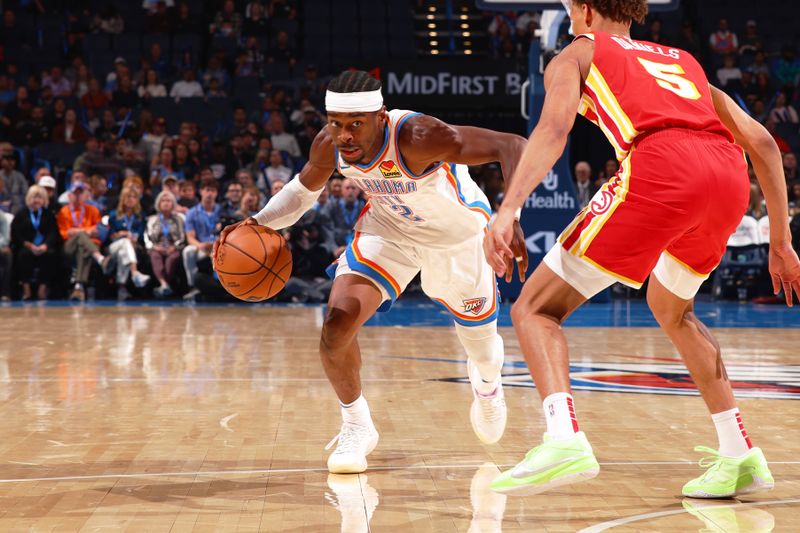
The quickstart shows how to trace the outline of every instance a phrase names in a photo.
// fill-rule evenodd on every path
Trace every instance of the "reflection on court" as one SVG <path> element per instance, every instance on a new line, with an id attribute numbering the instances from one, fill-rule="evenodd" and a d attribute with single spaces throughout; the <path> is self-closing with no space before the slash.
<path id="1" fill-rule="evenodd" d="M 574 392 L 583 428 L 591 438 L 603 470 L 597 479 L 538 497 L 505 497 L 487 489 L 498 468 L 507 468 L 540 438 L 543 427 L 537 395 L 529 386 L 508 387 L 509 426 L 499 445 L 483 446 L 472 433 L 469 422 L 470 394 L 461 349 L 451 328 L 423 326 L 365 328 L 362 337 L 364 387 L 381 439 L 365 475 L 328 475 L 323 447 L 338 430 L 337 404 L 319 364 L 317 349 L 322 312 L 317 308 L 256 307 L 86 308 L 27 307 L 0 308 L 0 391 L 4 420 L 0 433 L 0 530 L 255 531 L 330 532 L 391 531 L 435 532 L 586 531 L 797 531 L 800 527 L 799 403 L 793 390 L 800 387 L 796 368 L 800 329 L 718 329 L 726 360 L 750 391 L 739 400 L 752 438 L 769 457 L 777 483 L 774 491 L 738 501 L 691 501 L 680 497 L 680 485 L 698 473 L 693 445 L 715 445 L 713 428 L 699 400 L 676 369 L 675 352 L 658 330 L 651 328 L 567 328 L 573 357 L 573 380 L 597 386 Z M 510 329 L 502 329 L 508 352 L 507 385 L 525 381 L 519 347 Z M 619 393 L 616 388 L 640 384 L 677 389 L 676 394 Z"/>

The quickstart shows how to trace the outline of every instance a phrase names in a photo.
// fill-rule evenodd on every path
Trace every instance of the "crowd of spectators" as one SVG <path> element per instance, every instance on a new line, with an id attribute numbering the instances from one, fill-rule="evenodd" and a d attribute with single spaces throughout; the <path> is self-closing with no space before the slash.
<path id="1" fill-rule="evenodd" d="M 96 70 L 84 45 L 95 36 L 125 37 L 126 21 L 112 4 L 96 8 L 88 2 L 67 3 L 64 11 L 48 12 L 49 2 L 35 2 L 4 11 L 0 91 L 0 298 L 42 299 L 64 296 L 77 300 L 114 294 L 122 300 L 132 297 L 226 298 L 213 274 L 209 255 L 220 228 L 254 214 L 305 164 L 312 141 L 326 120 L 322 108 L 325 81 L 313 64 L 299 64 L 296 49 L 297 6 L 290 0 L 205 2 L 207 15 L 191 13 L 189 1 L 144 0 L 141 5 L 145 20 L 144 44 L 148 35 L 164 36 L 175 44 L 182 35 L 201 36 L 199 49 L 166 53 L 158 38 L 138 55 L 117 55 L 108 71 Z M 350 241 L 353 224 L 364 202 L 354 184 L 335 175 L 312 211 L 285 233 L 295 256 L 293 276 L 281 298 L 292 301 L 322 301 L 329 291 L 325 269 Z M 24 50 L 35 50 L 38 44 L 20 37 L 17 17 L 43 21 L 63 14 L 65 57 L 39 70 L 25 63 Z M 171 128 L 167 117 L 154 111 L 154 102 L 169 99 L 179 106 L 185 99 L 225 99 L 231 110 L 210 128 L 186 117 Z M 256 82 L 260 105 L 254 107 L 230 96 L 238 83 L 247 78 Z M 280 65 L 279 72 L 295 71 L 291 80 L 269 78 L 270 65 Z M 45 157 L 55 149 L 55 154 L 72 153 L 68 159 Z"/>

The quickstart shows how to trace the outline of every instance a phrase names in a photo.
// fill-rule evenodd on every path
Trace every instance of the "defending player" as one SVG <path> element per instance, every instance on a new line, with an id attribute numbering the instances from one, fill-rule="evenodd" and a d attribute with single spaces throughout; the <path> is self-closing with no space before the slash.
<path id="1" fill-rule="evenodd" d="M 340 401 L 343 420 L 336 450 L 328 458 L 328 469 L 334 473 L 358 473 L 367 469 L 366 457 L 379 441 L 360 383 L 361 356 L 356 334 L 376 310 L 387 310 L 417 273 L 421 273 L 423 292 L 452 312 L 458 337 L 468 356 L 468 370 L 474 398 L 470 413 L 473 428 L 482 442 L 493 443 L 501 438 L 507 418 L 500 373 L 504 357 L 503 343 L 496 326 L 498 303 L 495 275 L 483 256 L 482 244 L 491 209 L 484 194 L 471 179 L 465 166 L 500 161 L 505 176 L 511 176 L 524 148 L 524 137 L 479 128 L 448 125 L 435 118 L 403 110 L 387 111 L 383 104 L 380 81 L 361 71 L 346 71 L 330 82 L 326 95 L 327 124 L 314 140 L 307 165 L 254 217 L 244 222 L 279 229 L 292 225 L 312 206 L 335 169 L 355 181 L 370 199 L 356 222 L 353 241 L 338 260 L 320 343 L 321 362 Z M 521 229 L 517 222 L 512 245 L 522 280 L 527 266 L 527 255 Z M 231 226 L 221 234 L 220 244 L 231 230 Z M 509 258 L 508 279 L 514 262 Z"/>
<path id="2" fill-rule="evenodd" d="M 647 301 L 656 319 L 678 349 L 712 415 L 719 437 L 719 450 L 697 448 L 712 455 L 706 473 L 683 486 L 683 495 L 698 497 L 725 497 L 770 489 L 774 483 L 761 449 L 753 448 L 741 421 L 715 338 L 693 313 L 693 297 L 724 254 L 727 240 L 740 221 L 748 204 L 749 182 L 742 147 L 749 153 L 767 202 L 771 224 L 769 264 L 776 294 L 783 287 L 788 304 L 792 306 L 792 289 L 800 295 L 800 261 L 790 245 L 786 193 L 779 150 L 767 131 L 743 112 L 722 92 L 710 86 L 699 63 L 683 50 L 629 39 L 631 20 L 642 21 L 647 11 L 646 0 L 572 0 L 568 9 L 576 39 L 554 59 L 545 71 L 546 98 L 540 120 L 532 135 L 484 246 L 488 260 L 499 274 L 505 272 L 515 212 L 558 159 L 573 124 L 576 110 L 601 128 L 615 149 L 622 167 L 566 229 L 526 284 L 511 314 L 528 366 L 543 400 L 547 429 L 543 444 L 530 451 L 521 463 L 495 480 L 493 490 L 532 493 L 595 476 L 600 469 L 585 435 L 579 430 L 570 389 L 567 344 L 560 324 L 590 297 L 617 281 L 638 289 L 649 275 Z"/>

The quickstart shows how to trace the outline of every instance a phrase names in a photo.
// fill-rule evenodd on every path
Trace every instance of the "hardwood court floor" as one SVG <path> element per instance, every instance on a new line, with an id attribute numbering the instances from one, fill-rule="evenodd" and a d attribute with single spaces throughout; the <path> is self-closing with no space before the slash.
<path id="1" fill-rule="evenodd" d="M 734 501 L 686 501 L 679 495 L 682 483 L 699 473 L 693 445 L 716 445 L 712 425 L 699 398 L 684 395 L 686 383 L 669 342 L 654 328 L 568 328 L 575 383 L 588 390 L 575 390 L 577 413 L 603 467 L 596 480 L 535 497 L 503 497 L 486 489 L 497 468 L 512 465 L 540 438 L 543 426 L 537 394 L 529 385 L 512 330 L 503 328 L 508 355 L 507 390 L 510 423 L 501 443 L 482 446 L 469 427 L 470 390 L 454 330 L 440 327 L 368 327 L 362 334 L 365 392 L 382 438 L 365 475 L 328 476 L 323 447 L 339 430 L 338 406 L 320 367 L 316 350 L 322 314 L 320 308 L 256 307 L 27 307 L 0 308 L 0 531 L 198 531 L 387 532 L 611 531 L 800 531 L 800 401 L 800 387 L 800 329 L 717 329 L 732 375 L 746 396 L 772 396 L 739 400 L 749 432 L 770 458 L 777 485 L 774 491 Z M 645 388 L 646 395 L 606 391 L 632 387 Z"/>

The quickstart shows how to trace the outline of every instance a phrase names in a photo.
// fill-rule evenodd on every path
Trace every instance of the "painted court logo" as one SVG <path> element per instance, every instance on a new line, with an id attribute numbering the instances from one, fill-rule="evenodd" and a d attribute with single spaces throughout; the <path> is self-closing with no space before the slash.
<path id="1" fill-rule="evenodd" d="M 573 389 L 624 393 L 698 396 L 699 392 L 684 366 L 679 363 L 591 363 L 584 365 L 576 364 L 570 365 L 570 381 Z M 800 365 L 728 365 L 728 375 L 737 398 L 790 399 L 800 400 Z M 535 387 L 523 361 L 507 362 L 504 366 L 502 379 L 505 386 L 524 387 Z M 468 377 L 453 377 L 440 380 L 468 384 Z M 451 360 L 455 363 L 464 364 L 459 360 Z"/>
<path id="2" fill-rule="evenodd" d="M 463 300 L 464 309 L 466 313 L 472 313 L 476 316 L 480 314 L 481 310 L 484 308 L 487 298 L 483 297 L 481 298 L 475 298 Z"/>
<path id="3" fill-rule="evenodd" d="M 402 176 L 400 171 L 395 162 L 391 160 L 383 161 L 379 164 L 379 169 L 382 175 L 387 178 L 401 178 Z"/>

